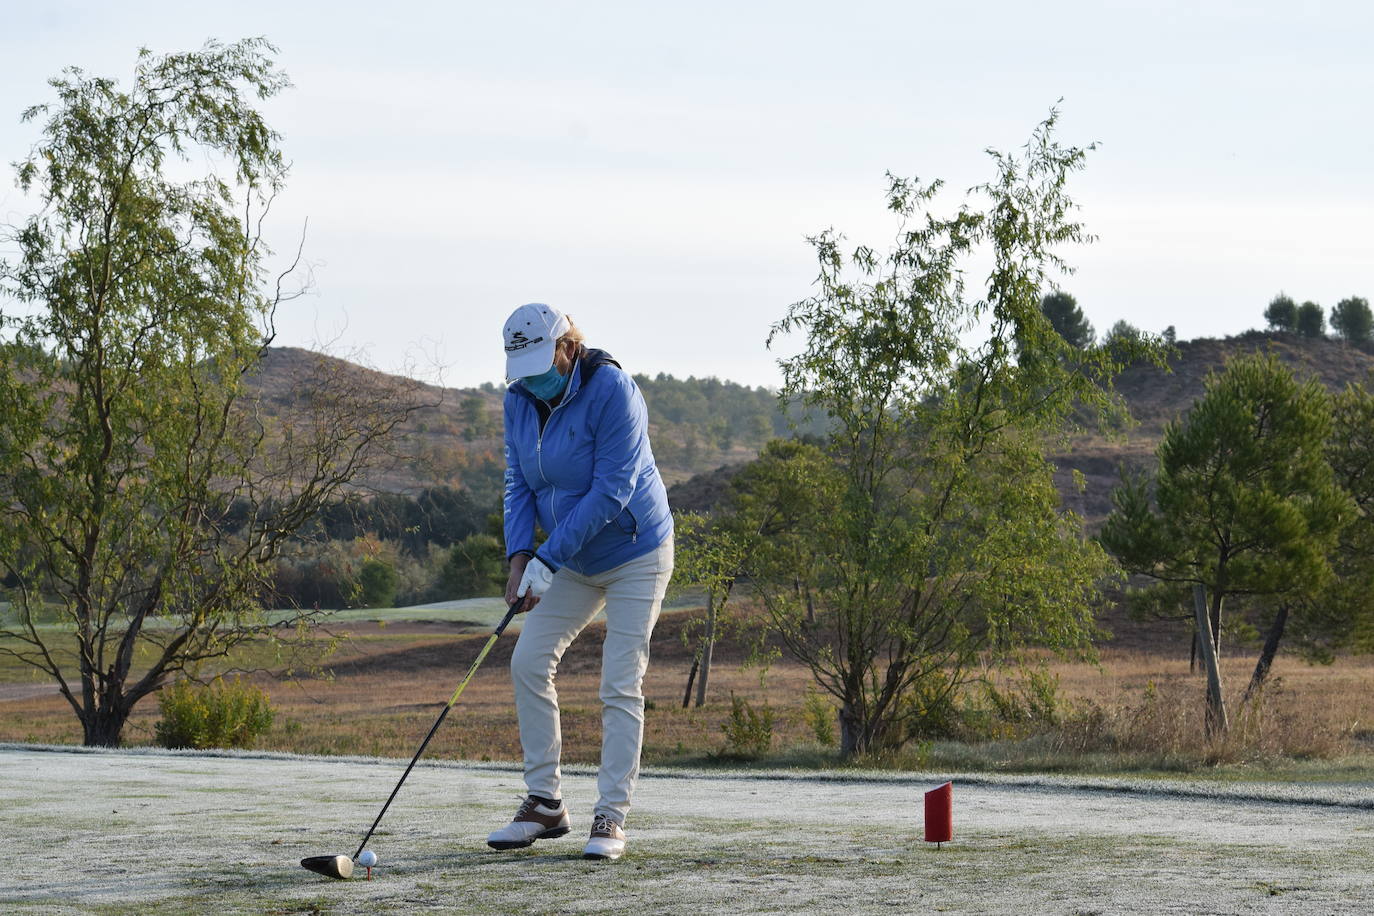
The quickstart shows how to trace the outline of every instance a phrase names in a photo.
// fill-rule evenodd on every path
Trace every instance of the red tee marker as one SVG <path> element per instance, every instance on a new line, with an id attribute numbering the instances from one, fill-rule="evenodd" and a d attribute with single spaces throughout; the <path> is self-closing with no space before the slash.
<path id="1" fill-rule="evenodd" d="M 948 782 L 943 785 L 925 793 L 924 800 L 925 828 L 925 841 L 939 844 L 952 840 L 952 782 Z"/>

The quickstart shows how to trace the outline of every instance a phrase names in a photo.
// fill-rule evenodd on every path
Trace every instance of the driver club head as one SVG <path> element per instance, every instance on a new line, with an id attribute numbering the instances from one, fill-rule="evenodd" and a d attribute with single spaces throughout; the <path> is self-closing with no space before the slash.
<path id="1" fill-rule="evenodd" d="M 336 879 L 347 879 L 352 876 L 354 868 L 352 859 L 343 855 L 322 855 L 303 858 L 300 863 L 303 868 Z"/>

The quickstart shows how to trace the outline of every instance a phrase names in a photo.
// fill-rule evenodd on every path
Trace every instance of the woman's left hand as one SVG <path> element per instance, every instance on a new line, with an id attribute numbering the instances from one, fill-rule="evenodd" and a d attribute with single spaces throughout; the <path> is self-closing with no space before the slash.
<path id="1" fill-rule="evenodd" d="M 536 558 L 527 563 L 516 591 L 517 596 L 524 599 L 524 610 L 529 610 L 537 604 L 552 583 L 553 571 L 545 564 Z"/>

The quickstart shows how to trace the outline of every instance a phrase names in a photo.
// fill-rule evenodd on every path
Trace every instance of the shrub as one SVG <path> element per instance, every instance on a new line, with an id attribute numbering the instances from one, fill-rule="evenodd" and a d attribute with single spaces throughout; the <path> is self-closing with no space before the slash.
<path id="1" fill-rule="evenodd" d="M 310 542 L 292 547 L 288 556 L 279 559 L 274 577 L 272 600 L 279 606 L 339 608 L 353 606 L 358 600 L 360 591 L 356 578 L 356 563 L 348 543 L 340 541 Z"/>
<path id="2" fill-rule="evenodd" d="M 196 684 L 188 680 L 181 680 L 162 690 L 159 700 L 162 717 L 155 727 L 155 739 L 160 746 L 171 748 L 250 748 L 261 734 L 271 727 L 274 715 L 267 692 L 236 677 L 232 682 L 219 679 L 209 685 Z"/>
<path id="3" fill-rule="evenodd" d="M 731 692 L 731 714 L 721 728 L 727 739 L 727 753 L 739 757 L 752 758 L 760 756 L 771 748 L 775 711 L 766 704 L 757 709 L 747 701 Z"/>
<path id="4" fill-rule="evenodd" d="M 1030 669 L 1002 687 L 988 679 L 957 692 L 951 690 L 938 678 L 923 679 L 915 684 L 904 698 L 910 723 L 905 736 L 907 740 L 951 739 L 972 742 L 1020 739 L 1058 726 L 1068 707 L 1061 695 L 1058 677 L 1043 669 Z"/>
<path id="5" fill-rule="evenodd" d="M 836 712 L 832 705 L 820 694 L 809 686 L 806 692 L 803 713 L 816 741 L 823 747 L 833 747 L 837 743 L 836 726 Z"/>
<path id="6" fill-rule="evenodd" d="M 990 683 L 985 686 L 987 696 L 1001 721 L 1011 725 L 1023 725 L 1033 728 L 1058 725 L 1063 711 L 1063 703 L 1060 693 L 1058 676 L 1045 670 L 1033 670 L 1026 673 L 1023 679 L 1011 688 L 1004 691 Z"/>
<path id="7" fill-rule="evenodd" d="M 968 711 L 957 706 L 958 696 L 945 679 L 942 672 L 936 672 L 931 676 L 918 679 L 900 699 L 907 727 L 903 736 L 904 741 L 959 737 L 967 731 L 966 722 Z"/>

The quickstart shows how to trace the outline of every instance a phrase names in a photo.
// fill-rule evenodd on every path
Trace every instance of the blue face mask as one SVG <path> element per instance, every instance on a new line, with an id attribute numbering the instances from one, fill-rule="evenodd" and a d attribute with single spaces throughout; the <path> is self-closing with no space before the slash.
<path id="1" fill-rule="evenodd" d="M 539 375 L 523 377 L 522 381 L 526 388 L 539 399 L 547 401 L 561 394 L 572 372 L 565 375 L 560 373 L 555 366 L 551 366 L 547 371 Z"/>

